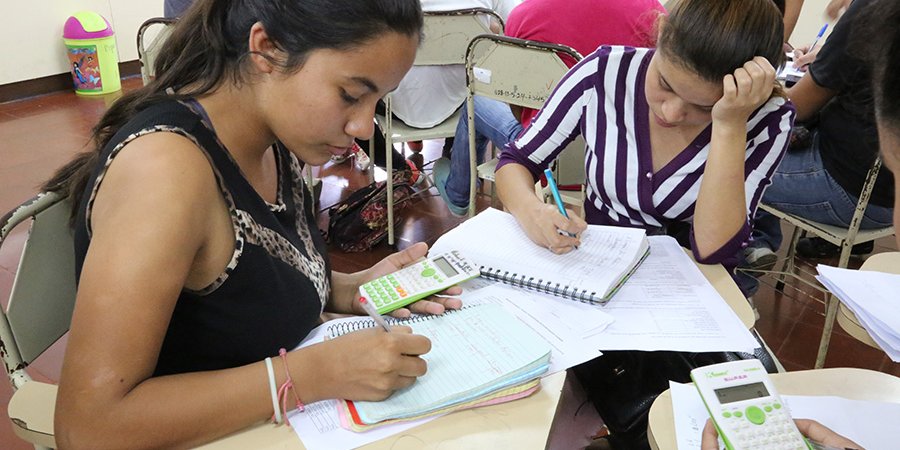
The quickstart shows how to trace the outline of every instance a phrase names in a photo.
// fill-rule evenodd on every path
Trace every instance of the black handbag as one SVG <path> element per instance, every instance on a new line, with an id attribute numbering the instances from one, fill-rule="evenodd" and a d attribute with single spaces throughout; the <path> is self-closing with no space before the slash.
<path id="1" fill-rule="evenodd" d="M 713 352 L 699 353 L 660 351 L 649 352 L 635 351 L 604 351 L 603 355 L 573 368 L 573 372 L 610 432 L 606 439 L 614 450 L 641 450 L 650 448 L 647 438 L 648 415 L 651 405 L 658 395 L 668 389 L 670 380 L 683 383 L 690 382 L 690 371 L 695 368 L 723 362 L 747 359 L 759 359 L 769 373 L 776 373 L 777 369 L 772 355 L 767 352 L 758 335 L 752 331 L 761 345 L 752 354 L 739 352 Z"/>

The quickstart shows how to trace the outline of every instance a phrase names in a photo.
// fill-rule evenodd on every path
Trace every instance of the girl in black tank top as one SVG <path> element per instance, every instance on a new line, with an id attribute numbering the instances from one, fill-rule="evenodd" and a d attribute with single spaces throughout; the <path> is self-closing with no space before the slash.
<path id="1" fill-rule="evenodd" d="M 356 301 L 360 284 L 408 265 L 426 254 L 426 245 L 417 244 L 359 273 L 345 274 L 330 271 L 325 244 L 315 225 L 314 202 L 300 175 L 304 164 L 319 165 L 372 133 L 375 102 L 396 87 L 413 62 L 423 20 L 418 0 L 199 0 L 175 26 L 156 61 L 157 78 L 145 87 L 127 94 L 110 107 L 94 130 L 94 150 L 79 156 L 48 181 L 44 188 L 66 194 L 72 202 L 79 289 L 58 394 L 55 436 L 60 447 L 183 447 L 203 443 L 314 402 L 326 399 L 379 400 L 412 383 L 428 369 L 421 356 L 431 348 L 428 339 L 400 327 L 391 333 L 372 329 L 296 349 L 319 322 L 322 311 L 365 315 Z M 459 300 L 435 299 L 417 302 L 395 314 L 434 313 L 461 306 Z"/>

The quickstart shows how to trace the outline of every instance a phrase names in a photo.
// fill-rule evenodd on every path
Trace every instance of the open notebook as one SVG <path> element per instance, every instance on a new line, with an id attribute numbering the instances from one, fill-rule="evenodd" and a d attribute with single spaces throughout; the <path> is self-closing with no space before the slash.
<path id="1" fill-rule="evenodd" d="M 395 392 L 386 400 L 378 402 L 356 401 L 341 405 L 352 412 L 359 424 L 372 425 L 386 421 L 416 419 L 433 413 L 454 410 L 454 406 L 468 407 L 498 399 L 498 394 L 505 396 L 533 388 L 533 382 L 549 368 L 551 349 L 545 341 L 499 305 L 490 304 L 470 307 L 425 319 L 405 322 L 417 334 L 427 336 L 432 342 L 432 350 L 423 357 L 428 363 L 427 373 L 410 386 Z M 352 330 L 352 326 L 329 329 L 331 336 Z"/>
<path id="2" fill-rule="evenodd" d="M 604 304 L 609 301 L 618 289 L 649 253 L 649 245 L 644 229 L 590 225 L 583 234 L 579 248 L 564 255 L 558 255 L 532 242 L 518 224 L 512 215 L 490 208 L 443 235 L 430 249 L 435 254 L 456 250 L 480 267 L 482 277 L 583 302 Z"/>

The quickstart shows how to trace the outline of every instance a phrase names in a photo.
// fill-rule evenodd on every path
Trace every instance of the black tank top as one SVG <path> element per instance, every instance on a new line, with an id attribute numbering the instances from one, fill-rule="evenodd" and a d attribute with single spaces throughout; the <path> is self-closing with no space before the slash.
<path id="1" fill-rule="evenodd" d="M 191 103 L 195 108 L 173 100 L 147 107 L 117 132 L 102 152 L 100 160 L 88 184 L 75 221 L 76 268 L 79 277 L 91 237 L 90 216 L 92 204 L 106 169 L 121 149 L 135 138 L 154 132 L 173 132 L 191 139 L 210 162 L 222 195 L 228 206 L 236 239 L 234 251 L 227 267 L 212 284 L 198 291 L 183 289 L 178 299 L 160 352 L 155 375 L 222 369 L 253 363 L 277 354 L 279 348 L 293 349 L 317 324 L 321 313 L 331 293 L 329 264 L 323 239 L 315 225 L 313 202 L 300 174 L 302 166 L 298 159 L 281 145 L 276 145 L 275 152 L 279 178 L 277 204 L 271 204 L 263 200 L 248 182 L 228 152 L 217 138 L 210 123 L 198 103 Z"/>

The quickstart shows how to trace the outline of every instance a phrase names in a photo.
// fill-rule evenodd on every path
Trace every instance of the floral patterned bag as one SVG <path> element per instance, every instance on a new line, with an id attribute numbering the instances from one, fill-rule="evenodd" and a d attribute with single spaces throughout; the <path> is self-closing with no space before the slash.
<path id="1" fill-rule="evenodd" d="M 342 201 L 329 209 L 329 222 L 327 236 L 328 243 L 334 243 L 342 250 L 348 252 L 360 252 L 368 250 L 387 236 L 387 195 L 386 182 L 374 182 L 358 190 Z M 394 220 L 396 226 L 401 218 L 399 212 L 408 205 L 414 193 L 410 183 L 411 171 L 398 171 L 393 174 Z"/>

